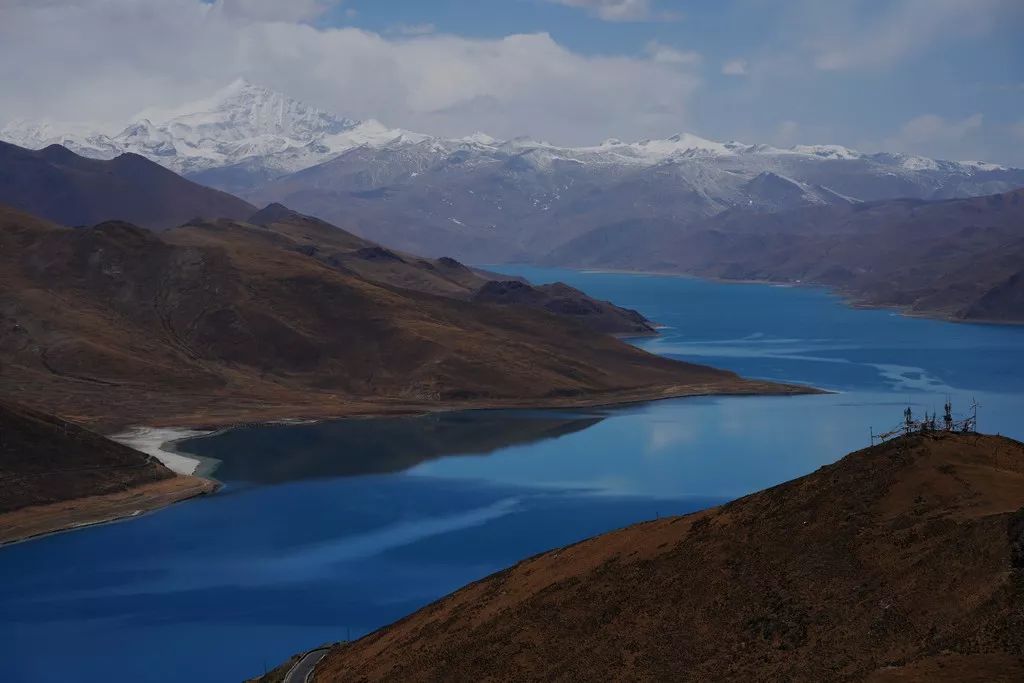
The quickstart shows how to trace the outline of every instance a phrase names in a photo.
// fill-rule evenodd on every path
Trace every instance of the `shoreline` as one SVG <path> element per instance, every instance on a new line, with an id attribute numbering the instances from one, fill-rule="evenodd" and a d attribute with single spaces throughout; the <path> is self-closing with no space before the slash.
<path id="1" fill-rule="evenodd" d="M 212 480 L 186 475 L 176 475 L 170 478 L 113 493 L 86 497 L 22 508 L 0 515 L 0 548 L 82 529 L 130 520 L 200 496 L 211 494 L 220 488 L 220 484 Z"/>
<path id="2" fill-rule="evenodd" d="M 360 404 L 315 410 L 306 407 L 278 406 L 217 417 L 208 415 L 183 423 L 139 425 L 120 430 L 107 437 L 157 459 L 174 472 L 174 477 L 116 493 L 74 499 L 12 511 L 1 516 L 0 547 L 94 526 L 129 520 L 199 496 L 215 493 L 223 485 L 211 476 L 220 460 L 187 454 L 175 446 L 185 439 L 209 436 L 225 430 L 249 425 L 306 423 L 346 419 L 371 419 L 404 415 L 425 415 L 466 410 L 599 408 L 643 403 L 678 398 L 717 396 L 799 396 L 831 393 L 811 386 L 738 378 L 722 386 L 706 385 L 675 385 L 582 398 L 577 397 L 536 400 L 481 401 L 428 406 L 423 404 L 373 405 Z"/>
<path id="3" fill-rule="evenodd" d="M 169 469 L 179 475 L 192 476 L 212 480 L 211 475 L 219 464 L 218 460 L 185 453 L 176 447 L 179 442 L 189 439 L 213 435 L 217 430 L 190 428 L 156 427 L 140 425 L 107 437 L 112 440 L 157 459 Z"/>
<path id="4" fill-rule="evenodd" d="M 214 406 L 194 414 L 171 415 L 165 418 L 143 418 L 148 424 L 131 426 L 119 425 L 104 430 L 101 418 L 96 429 L 116 440 L 122 439 L 124 434 L 144 429 L 149 434 L 161 432 L 172 435 L 166 442 L 171 445 L 184 439 L 207 435 L 223 430 L 249 425 L 312 422 L 339 419 L 366 419 L 476 410 L 596 408 L 635 404 L 677 398 L 719 396 L 789 396 L 833 393 L 810 385 L 763 380 L 746 379 L 738 376 L 724 381 L 701 384 L 667 385 L 585 396 L 554 397 L 527 399 L 506 399 L 424 402 L 382 401 L 378 402 L 344 401 L 332 403 L 326 401 L 308 404 L 261 404 L 257 406 L 239 408 L 236 400 L 234 409 L 221 412 Z M 180 458 L 196 461 L 202 458 L 171 449 L 162 451 Z M 177 439 L 172 436 L 176 433 L 185 434 Z M 154 451 L 154 457 L 161 457 Z"/>
<path id="5" fill-rule="evenodd" d="M 26 507 L 0 515 L 0 548 L 63 533 L 124 521 L 162 510 L 175 504 L 217 492 L 223 485 L 211 476 L 220 461 L 215 459 L 186 454 L 175 447 L 179 441 L 215 434 L 216 430 L 202 430 L 137 426 L 108 438 L 156 459 L 174 473 L 173 477 L 130 488 L 123 491 Z"/>
<path id="6" fill-rule="evenodd" d="M 675 271 L 637 270 L 610 268 L 598 268 L 571 266 L 541 266 L 567 269 L 582 273 L 603 274 L 647 275 L 699 280 L 723 284 L 737 284 L 764 285 L 785 288 L 819 289 L 838 298 L 848 308 L 866 310 L 878 310 L 895 312 L 904 317 L 940 321 L 958 324 L 966 324 L 1015 327 L 1024 326 L 1024 320 L 1001 320 L 957 317 L 956 315 L 938 310 L 916 310 L 909 306 L 888 303 L 872 302 L 851 291 L 832 285 L 808 281 L 787 281 L 756 279 L 737 279 L 703 275 Z"/>

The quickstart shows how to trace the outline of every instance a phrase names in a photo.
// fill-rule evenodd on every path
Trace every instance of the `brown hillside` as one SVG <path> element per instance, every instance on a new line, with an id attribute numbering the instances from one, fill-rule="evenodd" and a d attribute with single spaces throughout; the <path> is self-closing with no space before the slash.
<path id="1" fill-rule="evenodd" d="M 163 229 L 179 225 L 197 216 L 217 216 L 243 219 L 256 209 L 244 201 L 226 193 L 196 184 L 139 155 L 125 154 L 108 161 L 82 157 L 59 145 L 53 145 L 41 150 L 29 150 L 0 141 L 0 203 L 69 226 L 92 224 L 107 220 L 123 220 L 154 229 Z"/>
<path id="2" fill-rule="evenodd" d="M 119 491 L 135 486 L 173 477 L 173 473 L 153 458 L 61 419 L 12 404 L 0 401 L 0 514 L 31 505 L 45 504 Z"/>
<path id="3" fill-rule="evenodd" d="M 458 299 L 534 308 L 579 321 L 600 332 L 627 335 L 655 335 L 655 327 L 638 312 L 595 299 L 576 289 L 562 283 L 538 286 L 470 268 L 451 258 L 430 259 L 388 249 L 318 219 L 294 212 L 279 204 L 271 204 L 248 219 L 249 223 L 263 226 L 287 240 L 272 238 L 280 246 L 302 252 L 334 268 L 372 281 Z"/>
<path id="4" fill-rule="evenodd" d="M 675 272 L 728 279 L 812 283 L 830 286 L 863 304 L 900 307 L 921 313 L 958 319 L 1024 323 L 1024 189 L 995 195 L 937 201 L 893 200 L 851 205 L 819 206 L 769 213 L 733 209 L 709 218 L 683 223 L 666 221 L 611 225 L 594 230 L 558 248 L 547 258 L 550 263 Z"/>
<path id="5" fill-rule="evenodd" d="M 698 514 L 641 524 L 535 557 L 465 588 L 349 646 L 336 647 L 317 668 L 316 681 L 710 680 L 879 681 L 1024 681 L 1024 444 L 1000 437 L 942 434 L 910 436 L 860 451 L 805 477 Z"/>
<path id="6" fill-rule="evenodd" d="M 21 540 L 48 533 L 132 516 L 213 491 L 216 487 L 215 482 L 191 476 L 176 476 L 158 460 L 60 418 L 0 400 L 0 544 Z"/>
<path id="7" fill-rule="evenodd" d="M 732 373 L 656 357 L 549 313 L 461 301 L 373 282 L 326 264 L 301 251 L 279 248 L 283 237 L 265 229 L 224 221 L 189 226 L 158 235 L 125 223 L 110 222 L 83 229 L 64 229 L 9 210 L 0 212 L 0 395 L 90 422 L 112 425 L 146 422 L 202 424 L 254 419 L 420 410 L 455 406 L 600 403 L 699 393 L 795 392 L 803 389 L 741 379 Z"/>

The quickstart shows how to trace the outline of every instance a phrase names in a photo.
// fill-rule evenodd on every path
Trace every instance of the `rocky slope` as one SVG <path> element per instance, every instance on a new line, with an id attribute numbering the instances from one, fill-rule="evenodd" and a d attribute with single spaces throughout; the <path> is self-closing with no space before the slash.
<path id="1" fill-rule="evenodd" d="M 288 236 L 262 227 L 230 221 L 201 222 L 158 234 L 118 221 L 69 230 L 7 209 L 0 218 L 0 394 L 105 425 L 231 422 L 244 419 L 392 412 L 456 406 L 601 403 L 700 393 L 794 392 L 802 389 L 744 380 L 731 373 L 656 357 L 553 314 L 524 307 L 476 303 L 382 284 L 325 263 L 301 249 L 290 248 Z"/>
<path id="2" fill-rule="evenodd" d="M 678 272 L 730 279 L 823 284 L 834 288 L 862 304 L 903 307 L 917 313 L 969 320 L 1024 322 L 1024 189 L 996 195 L 943 201 L 899 200 L 830 207 L 816 207 L 766 214 L 736 210 L 685 225 L 651 222 L 624 230 L 614 227 L 581 236 L 551 253 L 545 260 L 564 265 Z"/>
<path id="3" fill-rule="evenodd" d="M 147 227 L 158 229 L 176 226 L 196 216 L 209 215 L 244 218 L 256 209 L 238 198 L 189 181 L 145 158 L 134 154 L 123 154 L 107 161 L 82 157 L 57 144 L 35 151 L 0 142 L 0 203 L 62 224 L 74 226 L 114 219 L 131 221 Z"/>
<path id="4" fill-rule="evenodd" d="M 620 680 L 1014 681 L 1024 679 L 1024 445 L 1006 438 L 946 433 L 905 437 L 859 451 L 808 476 L 700 513 L 641 524 L 540 555 L 467 587 L 350 645 L 336 646 L 317 667 L 314 681 L 405 680 L 413 681 Z"/>

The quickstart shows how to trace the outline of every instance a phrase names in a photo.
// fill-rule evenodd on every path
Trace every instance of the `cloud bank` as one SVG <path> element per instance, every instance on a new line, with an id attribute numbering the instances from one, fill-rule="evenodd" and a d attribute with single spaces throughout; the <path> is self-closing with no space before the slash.
<path id="1" fill-rule="evenodd" d="M 497 136 L 535 135 L 571 145 L 616 135 L 657 136 L 687 128 L 687 104 L 698 85 L 694 54 L 662 48 L 641 57 L 580 55 L 542 33 L 483 40 L 441 34 L 383 35 L 354 28 L 321 28 L 311 23 L 332 3 L 320 0 L 283 3 L 269 0 L 218 0 L 214 5 L 194 0 L 5 0 L 0 10 L 0 117 L 95 121 L 117 126 L 144 109 L 172 106 L 205 96 L 241 76 L 323 108 L 356 118 L 378 117 L 389 124 L 454 136 L 483 128 Z M 636 11 L 637 3 L 597 3 L 611 13 Z"/>
<path id="2" fill-rule="evenodd" d="M 861 0 L 822 3 L 816 1 L 802 5 L 803 21 L 813 23 L 815 37 L 808 42 L 815 66 L 822 71 L 838 71 L 862 68 L 882 68 L 918 54 L 938 43 L 982 35 L 991 30 L 1000 17 L 1013 10 L 1017 0 L 902 0 L 886 3 L 865 2 Z"/>
<path id="3" fill-rule="evenodd" d="M 605 21 L 620 22 L 649 21 L 673 21 L 681 19 L 681 14 L 674 12 L 655 11 L 651 0 L 547 0 L 552 3 L 586 10 L 591 14 Z"/>

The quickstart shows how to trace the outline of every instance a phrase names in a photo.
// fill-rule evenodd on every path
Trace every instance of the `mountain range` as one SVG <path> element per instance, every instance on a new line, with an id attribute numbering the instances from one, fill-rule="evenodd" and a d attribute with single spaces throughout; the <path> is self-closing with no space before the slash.
<path id="1" fill-rule="evenodd" d="M 374 120 L 358 122 L 310 107 L 274 91 L 239 80 L 209 98 L 171 110 L 145 112 L 120 132 L 108 135 L 80 124 L 11 123 L 0 131 L 0 138 L 24 147 L 39 148 L 58 143 L 88 157 L 111 158 L 125 152 L 142 155 L 205 185 L 232 192 L 257 205 L 277 201 L 392 247 L 430 256 L 448 255 L 478 263 L 537 259 L 586 233 L 615 226 L 626 235 L 638 222 L 657 221 L 683 225 L 735 209 L 765 212 L 901 198 L 940 199 L 1000 193 L 1024 186 L 1024 171 L 976 161 L 943 161 L 901 154 L 867 154 L 836 145 L 799 145 L 784 149 L 761 144 L 712 141 L 690 134 L 630 143 L 612 139 L 587 147 L 565 147 L 525 138 L 498 140 L 481 133 L 454 139 L 389 128 Z"/>
<path id="2" fill-rule="evenodd" d="M 562 266 L 670 272 L 732 280 L 825 285 L 864 305 L 896 307 L 916 313 L 962 320 L 1024 323 L 1024 189 L 987 196 L 940 200 L 899 199 L 853 204 L 803 207 L 768 213 L 736 208 L 681 225 L 668 221 L 643 221 L 625 226 L 618 224 L 591 231 L 558 247 L 541 260 Z"/>

